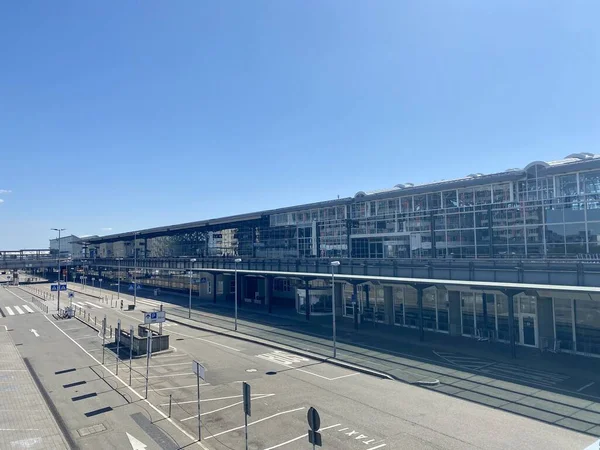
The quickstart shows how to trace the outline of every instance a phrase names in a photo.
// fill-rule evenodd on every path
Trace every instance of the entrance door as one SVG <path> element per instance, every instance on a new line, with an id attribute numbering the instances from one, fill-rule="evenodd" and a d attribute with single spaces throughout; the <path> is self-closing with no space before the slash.
<path id="1" fill-rule="evenodd" d="M 520 322 L 520 340 L 523 345 L 537 347 L 537 329 L 536 316 L 531 314 L 521 314 L 519 322 Z"/>

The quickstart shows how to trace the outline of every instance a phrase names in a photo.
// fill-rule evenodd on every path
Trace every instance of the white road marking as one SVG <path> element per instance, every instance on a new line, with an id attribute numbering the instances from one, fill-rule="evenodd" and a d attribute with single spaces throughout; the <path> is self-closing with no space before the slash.
<path id="1" fill-rule="evenodd" d="M 86 336 L 75 338 L 72 339 L 76 341 L 80 340 L 92 338 L 95 338 L 99 336 L 95 335 L 89 335 L 87 336 Z"/>
<path id="2" fill-rule="evenodd" d="M 255 355 L 259 358 L 264 359 L 288 367 L 292 364 L 297 363 L 305 363 L 310 361 L 309 359 L 304 357 L 278 350 L 273 352 L 257 355 Z"/>
<path id="3" fill-rule="evenodd" d="M 24 314 L 24 311 L 18 306 L 14 306 L 15 310 L 20 314 Z"/>
<path id="4" fill-rule="evenodd" d="M 85 303 L 93 307 L 100 309 L 102 309 L 102 307 L 94 304 L 90 302 L 85 301 L 84 303 Z"/>
<path id="5" fill-rule="evenodd" d="M 171 374 L 167 375 L 154 375 L 149 378 L 158 378 L 169 377 L 188 376 L 197 376 L 192 372 L 188 372 L 190 373 Z M 145 377 L 133 377 L 133 379 L 140 380 L 145 380 Z"/>
<path id="6" fill-rule="evenodd" d="M 5 309 L 8 313 L 8 314 L 12 316 L 12 315 L 16 315 L 15 314 L 10 307 L 6 306 Z"/>
<path id="7" fill-rule="evenodd" d="M 306 437 L 308 436 L 308 433 L 306 433 L 302 435 L 287 441 L 265 449 L 263 450 L 272 450 L 281 447 L 290 443 Z M 332 428 L 339 426 L 341 424 L 337 424 L 326 427 L 321 428 L 320 427 L 319 432 Z"/>
<path id="8" fill-rule="evenodd" d="M 76 306 L 81 308 L 85 308 L 86 306 L 77 302 L 74 302 L 73 300 L 72 304 Z"/>
<path id="9" fill-rule="evenodd" d="M 301 407 L 292 410 L 284 411 L 263 418 L 247 424 L 249 426 L 259 423 L 278 416 L 285 414 L 291 413 L 305 409 L 305 407 Z M 204 439 L 206 440 L 234 431 L 244 428 L 244 425 L 236 427 L 207 437 Z"/>
<path id="10" fill-rule="evenodd" d="M 39 335 L 35 329 L 30 329 L 30 332 L 32 332 L 36 338 L 40 336 Z"/>
<path id="11" fill-rule="evenodd" d="M 201 416 L 203 416 L 224 410 L 236 406 L 243 404 L 243 400 L 239 402 L 238 402 L 219 408 L 218 409 L 201 413 Z M 269 394 L 259 397 L 254 397 L 253 400 L 257 400 L 276 395 L 274 394 Z M 194 415 L 183 419 L 181 419 L 181 422 L 193 419 L 198 417 L 198 415 Z"/>
<path id="12" fill-rule="evenodd" d="M 171 334 L 176 334 L 187 337 L 193 339 L 198 340 L 229 349 L 238 352 L 242 351 L 240 350 L 223 344 L 202 338 L 192 336 L 177 332 L 173 331 L 170 331 Z"/>
<path id="13" fill-rule="evenodd" d="M 32 309 L 27 305 L 22 305 L 23 308 L 29 313 L 34 313 L 34 310 Z"/>
<path id="14" fill-rule="evenodd" d="M 216 398 L 205 399 L 201 399 L 200 401 L 201 403 L 205 402 L 209 402 L 223 400 L 238 398 L 242 398 L 242 395 L 234 395 L 232 396 L 228 396 Z M 263 397 L 272 396 L 276 394 L 251 394 L 252 399 L 253 398 L 258 396 Z M 197 400 L 189 400 L 191 401 L 175 402 L 173 403 L 175 404 L 184 404 L 197 403 Z M 162 403 L 164 404 L 160 404 L 160 406 L 167 406 L 170 404 L 168 403 Z"/>
<path id="15" fill-rule="evenodd" d="M 381 444 L 379 445 L 378 445 L 374 447 L 372 447 L 366 450 L 375 450 L 386 446 L 388 444 Z"/>
<path id="16" fill-rule="evenodd" d="M 158 408 L 146 399 L 117 375 L 116 375 L 105 365 L 105 370 L 121 382 L 124 387 L 132 392 L 142 401 L 146 403 L 166 420 L 192 441 L 191 443 L 195 443 L 200 446 L 204 450 L 209 450 L 203 444 L 181 427 L 172 419 L 170 418 Z M 101 365 L 100 361 L 87 351 L 78 343 L 69 336 L 54 323 L 44 315 L 45 319 L 47 320 L 76 345 L 92 359 L 98 364 Z"/>
<path id="17" fill-rule="evenodd" d="M 594 383 L 595 385 L 595 382 L 591 382 L 587 384 L 586 385 L 581 387 L 582 388 L 577 389 L 577 392 L 580 392 L 589 387 L 593 385 Z"/>
<path id="18" fill-rule="evenodd" d="M 156 391 L 171 390 L 189 388 L 194 388 L 198 386 L 195 384 L 193 385 L 184 386 L 174 387 L 163 388 L 155 389 L 152 390 Z M 210 383 L 201 383 L 200 386 L 203 386 L 210 385 Z"/>
<path id="19" fill-rule="evenodd" d="M 297 371 L 298 371 L 318 377 L 324 379 L 328 381 L 334 381 L 343 378 L 359 375 L 359 373 L 353 373 L 336 377 L 332 378 L 331 378 L 321 375 L 308 371 L 301 369 L 293 369 Z"/>
<path id="20" fill-rule="evenodd" d="M 190 365 L 190 362 L 184 362 L 182 363 L 177 363 L 158 365 L 154 365 L 150 366 L 150 368 L 154 368 L 171 366 L 188 365 Z"/>

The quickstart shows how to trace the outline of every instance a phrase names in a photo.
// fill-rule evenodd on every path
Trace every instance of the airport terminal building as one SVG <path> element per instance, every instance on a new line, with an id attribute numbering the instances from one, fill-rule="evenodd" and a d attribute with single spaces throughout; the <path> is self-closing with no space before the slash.
<path id="1" fill-rule="evenodd" d="M 298 264 L 317 264 L 338 259 L 344 264 L 359 260 L 364 266 L 411 261 L 468 261 L 475 269 L 487 261 L 554 261 L 595 263 L 600 256 L 600 154 L 578 153 L 557 161 L 535 161 L 522 168 L 491 174 L 474 173 L 461 178 L 417 185 L 407 181 L 379 191 L 359 191 L 353 197 L 130 232 L 88 239 L 87 255 L 91 270 L 102 271 L 106 277 L 114 276 L 116 259 L 135 260 L 145 284 L 186 290 L 188 280 L 182 273 L 191 258 L 199 262 L 191 267 L 217 267 L 215 260 L 231 261 L 240 257 L 244 262 L 273 261 L 294 261 Z M 405 327 L 421 327 L 437 332 L 509 341 L 511 329 L 517 344 L 536 347 L 546 346 L 591 355 L 600 355 L 600 299 L 591 294 L 570 294 L 545 290 L 519 292 L 513 295 L 502 290 L 461 288 L 434 285 L 428 286 L 360 280 L 336 282 L 336 314 L 354 321 L 357 307 L 360 320 Z M 288 276 L 263 277 L 254 274 L 242 276 L 241 301 L 259 305 L 277 301 L 296 309 L 300 314 L 332 314 L 332 298 L 329 280 Z M 232 301 L 233 277 L 229 273 L 206 272 L 207 282 L 193 286 L 197 295 Z M 180 272 L 163 270 L 167 266 Z"/>

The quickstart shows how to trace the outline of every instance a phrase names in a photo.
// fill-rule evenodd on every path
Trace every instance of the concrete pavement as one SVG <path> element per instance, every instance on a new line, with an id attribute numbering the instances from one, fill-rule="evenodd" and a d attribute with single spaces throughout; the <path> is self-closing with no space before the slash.
<path id="1" fill-rule="evenodd" d="M 418 448 L 583 448 L 595 441 L 592 437 L 552 425 L 557 419 L 547 416 L 535 405 L 530 407 L 540 415 L 535 421 L 508 411 L 543 399 L 545 389 L 536 389 L 514 398 L 513 386 L 491 386 L 495 379 L 481 380 L 472 374 L 455 369 L 440 373 L 444 367 L 423 366 L 420 370 L 443 377 L 444 388 L 453 387 L 463 393 L 465 401 L 456 392 L 451 396 L 405 384 L 375 378 L 246 340 L 240 340 L 207 323 L 211 316 L 204 313 L 190 324 L 197 328 L 181 325 L 188 320 L 180 313 L 176 323 L 169 320 L 164 328 L 171 336 L 172 352 L 153 356 L 151 363 L 149 400 L 167 413 L 171 394 L 173 419 L 190 433 L 197 433 L 195 377 L 191 371 L 191 361 L 197 359 L 207 367 L 207 384 L 201 387 L 202 420 L 205 431 L 203 442 L 212 449 L 240 448 L 243 442 L 240 381 L 249 381 L 254 391 L 253 414 L 250 420 L 250 449 L 309 448 L 306 438 L 306 410 L 313 405 L 321 412 L 323 427 L 330 427 L 323 431 L 324 448 L 356 450 L 405 448 L 411 446 Z M 141 311 L 121 311 L 88 295 L 76 294 L 75 301 L 92 319 L 105 316 L 113 327 L 120 318 L 124 327 L 141 322 Z M 145 359 L 133 361 L 132 388 L 143 393 L 145 381 Z M 98 339 L 76 341 L 94 355 L 102 351 Z M 486 400 L 500 394 L 512 397 L 491 408 L 486 406 Z M 140 309 L 154 310 L 159 304 L 140 297 Z M 119 373 L 122 378 L 128 378 L 128 361 L 123 361 Z M 75 326 L 73 320 L 61 322 L 58 326 Z M 178 309 L 167 309 L 167 315 L 176 314 Z M 470 392 L 482 398 L 469 398 Z M 350 350 L 341 347 L 342 354 Z"/>

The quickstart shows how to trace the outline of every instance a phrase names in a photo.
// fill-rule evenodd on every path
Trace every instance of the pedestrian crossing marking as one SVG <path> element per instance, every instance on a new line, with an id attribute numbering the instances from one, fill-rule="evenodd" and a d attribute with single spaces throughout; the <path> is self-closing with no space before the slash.
<path id="1" fill-rule="evenodd" d="M 295 363 L 304 363 L 310 361 L 307 358 L 289 353 L 282 351 L 276 351 L 264 354 L 256 355 L 257 357 L 282 365 L 289 366 Z"/>
<path id="2" fill-rule="evenodd" d="M 495 376 L 529 382 L 549 386 L 560 384 L 571 377 L 556 373 L 538 370 L 515 365 L 497 362 L 481 358 L 467 356 L 450 352 L 433 351 L 437 356 L 458 367 L 469 370 L 477 371 L 490 376 Z"/>
<path id="3" fill-rule="evenodd" d="M 7 313 L 8 313 L 9 316 L 20 315 L 32 313 L 36 312 L 27 305 L 15 305 L 13 306 L 5 306 L 1 308 L 0 309 Z M 3 315 L 6 316 L 6 314 Z"/>
<path id="4" fill-rule="evenodd" d="M 86 301 L 85 303 L 93 307 L 100 309 L 102 309 L 102 307 Z"/>
<path id="5" fill-rule="evenodd" d="M 72 304 L 78 307 L 83 308 L 86 306 L 84 305 L 76 302 L 72 302 Z"/>

